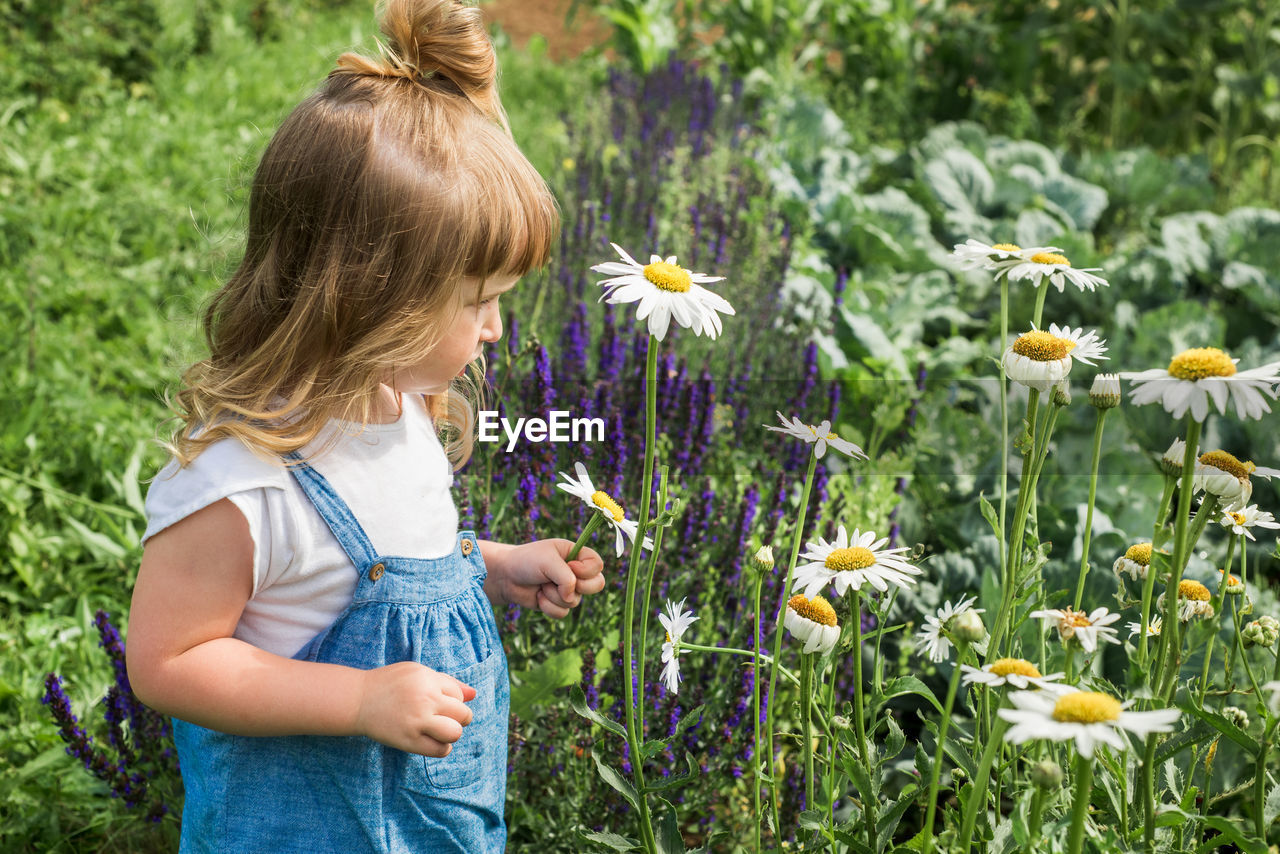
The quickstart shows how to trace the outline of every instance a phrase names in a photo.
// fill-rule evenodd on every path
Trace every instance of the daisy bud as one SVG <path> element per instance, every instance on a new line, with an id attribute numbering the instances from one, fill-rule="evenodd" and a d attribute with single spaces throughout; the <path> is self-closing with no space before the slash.
<path id="1" fill-rule="evenodd" d="M 957 639 L 971 644 L 981 642 L 988 635 L 980 615 L 974 609 L 969 609 L 956 616 L 950 627 L 950 631 Z"/>
<path id="2" fill-rule="evenodd" d="M 751 563 L 753 567 L 762 574 L 766 574 L 772 571 L 775 565 L 774 556 L 771 546 L 763 546 L 755 552 L 751 559 Z"/>
<path id="3" fill-rule="evenodd" d="M 1059 407 L 1065 407 L 1070 405 L 1072 399 L 1069 384 L 1064 380 L 1053 387 L 1051 399 L 1053 405 Z"/>
<path id="4" fill-rule="evenodd" d="M 1280 638 L 1280 622 L 1269 616 L 1264 616 L 1247 624 L 1240 634 L 1245 647 L 1256 646 L 1272 647 Z"/>
<path id="5" fill-rule="evenodd" d="M 1164 454 L 1161 460 L 1161 468 L 1168 477 L 1181 477 L 1185 452 L 1185 442 L 1180 439 L 1175 439 L 1169 448 Z"/>
<path id="6" fill-rule="evenodd" d="M 832 728 L 843 730 L 848 730 L 852 727 L 852 723 L 848 717 L 841 715 L 833 715 L 831 719 Z"/>
<path id="7" fill-rule="evenodd" d="M 1105 410 L 1118 406 L 1121 400 L 1121 388 L 1118 374 L 1110 374 L 1104 373 L 1096 375 L 1089 392 L 1089 401 L 1091 405 L 1100 410 Z"/>
<path id="8" fill-rule="evenodd" d="M 1046 759 L 1038 763 L 1031 769 L 1030 776 L 1033 784 L 1044 790 L 1056 789 L 1061 786 L 1064 777 L 1062 769 L 1056 762 Z"/>
<path id="9" fill-rule="evenodd" d="M 1238 707 L 1231 706 L 1227 706 L 1222 709 L 1221 715 L 1230 722 L 1242 730 L 1248 729 L 1249 724 L 1248 714 Z"/>

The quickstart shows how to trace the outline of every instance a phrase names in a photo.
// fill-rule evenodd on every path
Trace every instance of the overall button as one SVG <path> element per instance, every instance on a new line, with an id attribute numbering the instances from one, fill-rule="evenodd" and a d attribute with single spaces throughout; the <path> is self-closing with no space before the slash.
<path id="1" fill-rule="evenodd" d="M 377 581 L 384 575 L 385 567 L 383 563 L 379 562 L 372 566 L 369 571 L 368 576 L 371 581 Z"/>
<path id="2" fill-rule="evenodd" d="M 464 556 L 469 556 L 473 550 L 474 544 L 470 539 L 463 539 L 461 542 L 461 551 Z"/>

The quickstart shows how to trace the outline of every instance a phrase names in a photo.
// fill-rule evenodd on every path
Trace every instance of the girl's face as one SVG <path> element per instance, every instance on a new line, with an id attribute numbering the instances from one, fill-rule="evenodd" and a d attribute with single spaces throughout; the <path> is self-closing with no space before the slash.
<path id="1" fill-rule="evenodd" d="M 464 303 L 457 313 L 446 337 L 416 364 L 399 370 L 393 375 L 389 384 L 397 392 L 415 394 L 439 394 L 447 391 L 452 380 L 463 374 L 467 365 L 481 355 L 482 344 L 499 341 L 503 331 L 499 301 L 500 295 L 514 288 L 519 276 L 499 276 L 489 278 L 480 297 L 475 297 L 480 282 L 473 278 L 464 278 L 460 285 L 460 293 L 464 295 Z"/>

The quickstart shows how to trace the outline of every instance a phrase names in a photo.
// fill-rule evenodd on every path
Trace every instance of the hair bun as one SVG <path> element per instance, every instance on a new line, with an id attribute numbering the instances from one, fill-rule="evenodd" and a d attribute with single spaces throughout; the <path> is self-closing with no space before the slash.
<path id="1" fill-rule="evenodd" d="M 422 81 L 438 76 L 447 79 L 483 112 L 505 125 L 504 116 L 496 91 L 497 60 L 479 8 L 453 0 L 382 0 L 379 4 L 380 29 L 388 40 L 380 59 L 376 61 L 354 53 L 343 54 L 337 61 L 337 70 L 386 77 L 401 77 Z"/>

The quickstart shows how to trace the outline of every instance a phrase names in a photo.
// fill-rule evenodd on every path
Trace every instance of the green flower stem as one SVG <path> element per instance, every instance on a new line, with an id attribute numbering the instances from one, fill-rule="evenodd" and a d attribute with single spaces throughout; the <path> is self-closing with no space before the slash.
<path id="1" fill-rule="evenodd" d="M 1182 642 L 1187 632 L 1183 631 L 1173 638 L 1174 643 L 1161 646 L 1163 653 L 1167 648 L 1171 657 L 1163 669 L 1159 668 L 1163 675 L 1159 697 L 1164 695 L 1166 702 L 1172 702 L 1182 659 Z M 1206 521 L 1215 515 L 1217 506 L 1217 498 L 1211 495 L 1204 499 L 1190 527 L 1189 539 L 1185 549 L 1183 562 L 1181 568 L 1185 569 L 1187 559 L 1197 543 L 1204 529 Z M 1169 608 L 1168 596 L 1165 607 L 1177 617 L 1177 602 L 1173 601 L 1173 607 Z M 1177 621 L 1172 625 L 1181 625 Z"/>
<path id="2" fill-rule="evenodd" d="M 1157 678 L 1151 684 L 1162 685 L 1163 668 L 1169 656 L 1170 639 L 1177 633 L 1167 630 L 1177 625 L 1177 593 L 1184 565 L 1187 559 L 1188 526 L 1193 488 L 1193 479 L 1197 456 L 1196 452 L 1202 426 L 1189 412 L 1187 416 L 1187 435 L 1178 498 L 1178 507 L 1175 518 L 1174 551 L 1165 596 L 1165 613 L 1159 653 L 1154 674 Z M 1157 696 L 1163 696 L 1163 690 L 1157 692 Z"/>
<path id="3" fill-rule="evenodd" d="M 758 654 L 750 650 L 740 648 L 702 645 L 682 642 L 678 645 L 681 651 L 685 650 L 708 653 L 722 653 L 745 656 L 754 659 L 758 657 L 761 663 L 772 667 L 776 661 L 772 656 L 765 654 Z M 815 707 L 814 716 L 821 728 L 823 737 L 831 738 L 833 731 L 830 721 L 823 713 L 821 707 Z M 801 686 L 801 677 L 784 665 L 779 664 L 776 669 L 791 683 L 798 688 Z"/>
<path id="4" fill-rule="evenodd" d="M 1093 440 L 1091 469 L 1086 519 L 1083 540 L 1082 554 L 1073 608 L 1080 609 L 1086 576 L 1089 570 L 1089 552 L 1099 470 L 1101 445 L 1105 420 L 1110 409 L 1098 409 Z"/>
<path id="5" fill-rule="evenodd" d="M 836 745 L 828 739 L 826 746 L 827 754 L 827 764 L 825 777 L 826 809 L 829 827 L 834 827 L 834 805 L 836 797 L 835 779 L 836 763 Z M 829 656 L 823 656 L 822 661 L 822 668 L 820 674 L 825 681 L 826 695 L 825 714 L 828 721 L 834 717 L 835 701 L 835 680 L 834 665 Z M 828 666 L 833 667 L 829 679 L 826 673 Z"/>
<path id="6" fill-rule="evenodd" d="M 1081 854 L 1083 843 L 1085 822 L 1091 797 L 1093 773 L 1093 760 L 1077 754 L 1074 761 L 1075 787 L 1067 849 L 1069 854 Z"/>
<path id="7" fill-rule="evenodd" d="M 997 359 L 999 366 L 1001 424 L 1000 491 L 1000 500 L 998 521 L 1000 529 L 999 538 L 999 560 L 1002 570 L 1007 564 L 1007 540 L 1006 513 L 1008 493 L 1009 424 L 1008 417 L 1008 383 L 1003 364 L 1004 353 L 1008 346 L 1008 315 L 1009 287 L 1007 277 L 1000 276 L 1000 320 L 1001 324 L 1000 353 Z"/>
<path id="8" fill-rule="evenodd" d="M 961 676 L 960 662 L 965 658 L 969 645 L 966 641 L 957 641 L 958 653 L 949 684 L 948 691 L 938 732 L 938 741 L 931 773 L 926 805 L 926 816 L 924 826 L 924 838 L 921 849 L 924 854 L 931 854 L 933 847 L 933 827 L 936 808 L 936 802 L 942 764 L 945 756 L 945 743 L 953 706 Z"/>
<path id="9" fill-rule="evenodd" d="M 890 591 L 882 613 L 877 615 L 878 623 L 875 633 L 875 648 L 873 660 L 873 695 L 878 696 L 881 690 L 883 671 L 883 661 L 880 655 L 881 640 L 884 634 L 883 630 L 883 620 L 887 618 L 896 600 L 897 595 L 901 588 L 895 585 Z"/>
<path id="10" fill-rule="evenodd" d="M 753 616 L 754 622 L 754 672 L 752 682 L 753 708 L 753 771 L 752 775 L 753 813 L 756 817 L 755 828 L 755 853 L 760 854 L 762 837 L 761 828 L 760 785 L 759 763 L 761 754 L 760 691 L 761 656 L 759 651 L 761 643 L 761 597 L 764 573 L 757 568 L 755 572 L 755 579 L 753 600 L 754 604 Z"/>
<path id="11" fill-rule="evenodd" d="M 1142 617 L 1141 624 L 1142 631 L 1137 652 L 1139 665 L 1145 667 L 1148 656 L 1148 628 L 1150 624 L 1150 612 L 1156 576 L 1154 569 L 1155 553 L 1162 547 L 1164 523 L 1167 517 L 1176 481 L 1173 477 L 1165 476 L 1164 486 L 1154 527 L 1152 543 L 1153 555 L 1144 580 L 1141 610 Z"/>
<path id="12" fill-rule="evenodd" d="M 603 518 L 600 511 L 595 511 L 590 515 L 584 528 L 565 559 L 566 562 L 571 561 L 577 558 L 582 548 L 590 536 L 603 522 Z"/>
<path id="13" fill-rule="evenodd" d="M 776 662 L 780 656 L 783 630 L 783 616 L 800 548 L 817 458 L 811 449 L 794 530 L 792 549 L 782 593 L 782 602 L 775 618 L 772 661 Z M 768 697 L 769 698 L 766 730 L 768 751 L 766 760 L 770 769 L 771 793 L 771 807 L 775 831 L 781 837 L 779 802 L 779 782 L 777 773 L 773 773 L 774 739 L 778 703 L 776 693 L 778 667 L 774 666 L 771 670 Z"/>
<path id="14" fill-rule="evenodd" d="M 1254 696 L 1260 710 L 1267 712 L 1261 689 L 1248 657 L 1244 652 L 1239 621 L 1238 611 L 1233 599 L 1232 604 L 1232 614 L 1237 652 L 1237 656 L 1243 663 L 1252 688 Z"/>
<path id="15" fill-rule="evenodd" d="M 625 731 L 630 752 L 637 793 L 637 807 L 643 845 L 649 854 L 657 854 L 657 846 L 649 811 L 644 781 L 641 739 L 637 726 L 635 691 L 633 685 L 634 664 L 633 659 L 633 632 L 635 624 L 636 593 L 644 533 L 649 522 L 655 447 L 656 443 L 656 370 L 658 343 L 655 336 L 649 335 L 645 386 L 646 394 L 646 436 L 641 501 L 637 533 L 639 543 L 635 544 L 630 554 L 623 622 L 623 645 Z"/>
<path id="16" fill-rule="evenodd" d="M 1014 588 L 1021 559 L 1022 542 L 1025 532 L 1029 504 L 1028 497 L 1032 490 L 1031 477 L 1034 468 L 1035 452 L 1034 441 L 1029 441 L 1023 449 L 1023 470 L 1019 480 L 1018 497 L 1014 512 L 1013 528 L 1006 557 L 1001 586 L 1001 604 L 989 640 L 987 658 L 988 663 L 1000 657 L 1000 646 L 1013 609 Z M 1040 392 L 1034 388 L 1029 390 L 1027 411 L 1028 437 L 1035 435 Z"/>
<path id="17" fill-rule="evenodd" d="M 850 621 L 853 634 L 853 647 L 851 653 L 854 666 L 854 695 L 853 704 L 855 732 L 858 743 L 858 751 L 869 779 L 874 772 L 872 767 L 870 751 L 866 738 L 866 728 L 864 716 L 864 694 L 862 672 L 861 608 L 862 598 L 861 590 L 855 587 Z M 870 793 L 860 792 L 863 808 L 863 814 L 871 850 L 875 850 L 877 846 L 875 803 Z"/>
<path id="18" fill-rule="evenodd" d="M 1198 702 L 1202 708 L 1209 681 L 1210 666 L 1216 641 L 1221 630 L 1221 621 L 1224 609 L 1227 583 L 1230 575 L 1230 570 L 1235 541 L 1234 537 L 1228 539 L 1228 550 L 1220 583 L 1212 601 L 1214 609 L 1214 616 L 1210 618 L 1215 622 L 1215 630 L 1206 647 L 1198 696 Z M 1242 553 L 1242 576 L 1244 562 Z"/>
<path id="19" fill-rule="evenodd" d="M 974 840 L 973 834 L 979 807 L 985 812 L 992 764 L 999 749 L 1003 742 L 1003 737 L 1009 723 L 998 715 L 998 710 L 1003 707 L 1004 691 L 1000 691 L 1001 702 L 997 703 L 997 712 L 991 732 L 987 738 L 963 817 L 962 827 L 959 839 L 966 840 L 972 848 Z"/>
<path id="20" fill-rule="evenodd" d="M 1041 831 L 1045 792 L 1041 787 L 1036 786 L 1031 805 L 1028 830 L 1029 850 L 1039 850 L 1037 846 Z"/>
<path id="21" fill-rule="evenodd" d="M 1036 328 L 1040 328 L 1044 303 L 1049 284 L 1049 278 L 1046 276 L 1041 278 L 1037 286 L 1036 301 L 1034 306 L 1032 323 Z"/>
<path id="22" fill-rule="evenodd" d="M 641 627 L 639 648 L 641 652 L 638 662 L 638 684 L 642 687 L 645 683 L 644 677 L 647 645 L 647 632 L 649 621 L 651 596 L 658 555 L 661 546 L 664 528 L 660 526 L 655 529 L 653 536 L 654 544 L 649 556 L 645 586 L 641 609 Z M 661 513 L 667 506 L 667 492 L 668 466 L 662 465 L 659 469 L 659 499 L 658 512 Z M 645 731 L 644 722 L 644 704 L 640 703 L 637 709 L 638 730 L 642 737 Z M 644 535 L 643 530 L 637 530 L 637 538 L 643 543 Z M 634 549 L 640 550 L 640 546 L 635 544 Z"/>
<path id="23" fill-rule="evenodd" d="M 1264 733 L 1260 743 L 1260 748 L 1257 756 L 1254 781 L 1254 815 L 1255 835 L 1266 842 L 1266 825 L 1264 821 L 1266 762 L 1271 737 L 1280 718 L 1270 718 L 1264 729 Z"/>
<path id="24" fill-rule="evenodd" d="M 814 655 L 801 653 L 801 678 L 800 693 L 803 742 L 803 751 L 805 774 L 805 803 L 807 808 L 812 809 L 814 802 L 814 777 L 812 731 L 812 702 Z"/>

